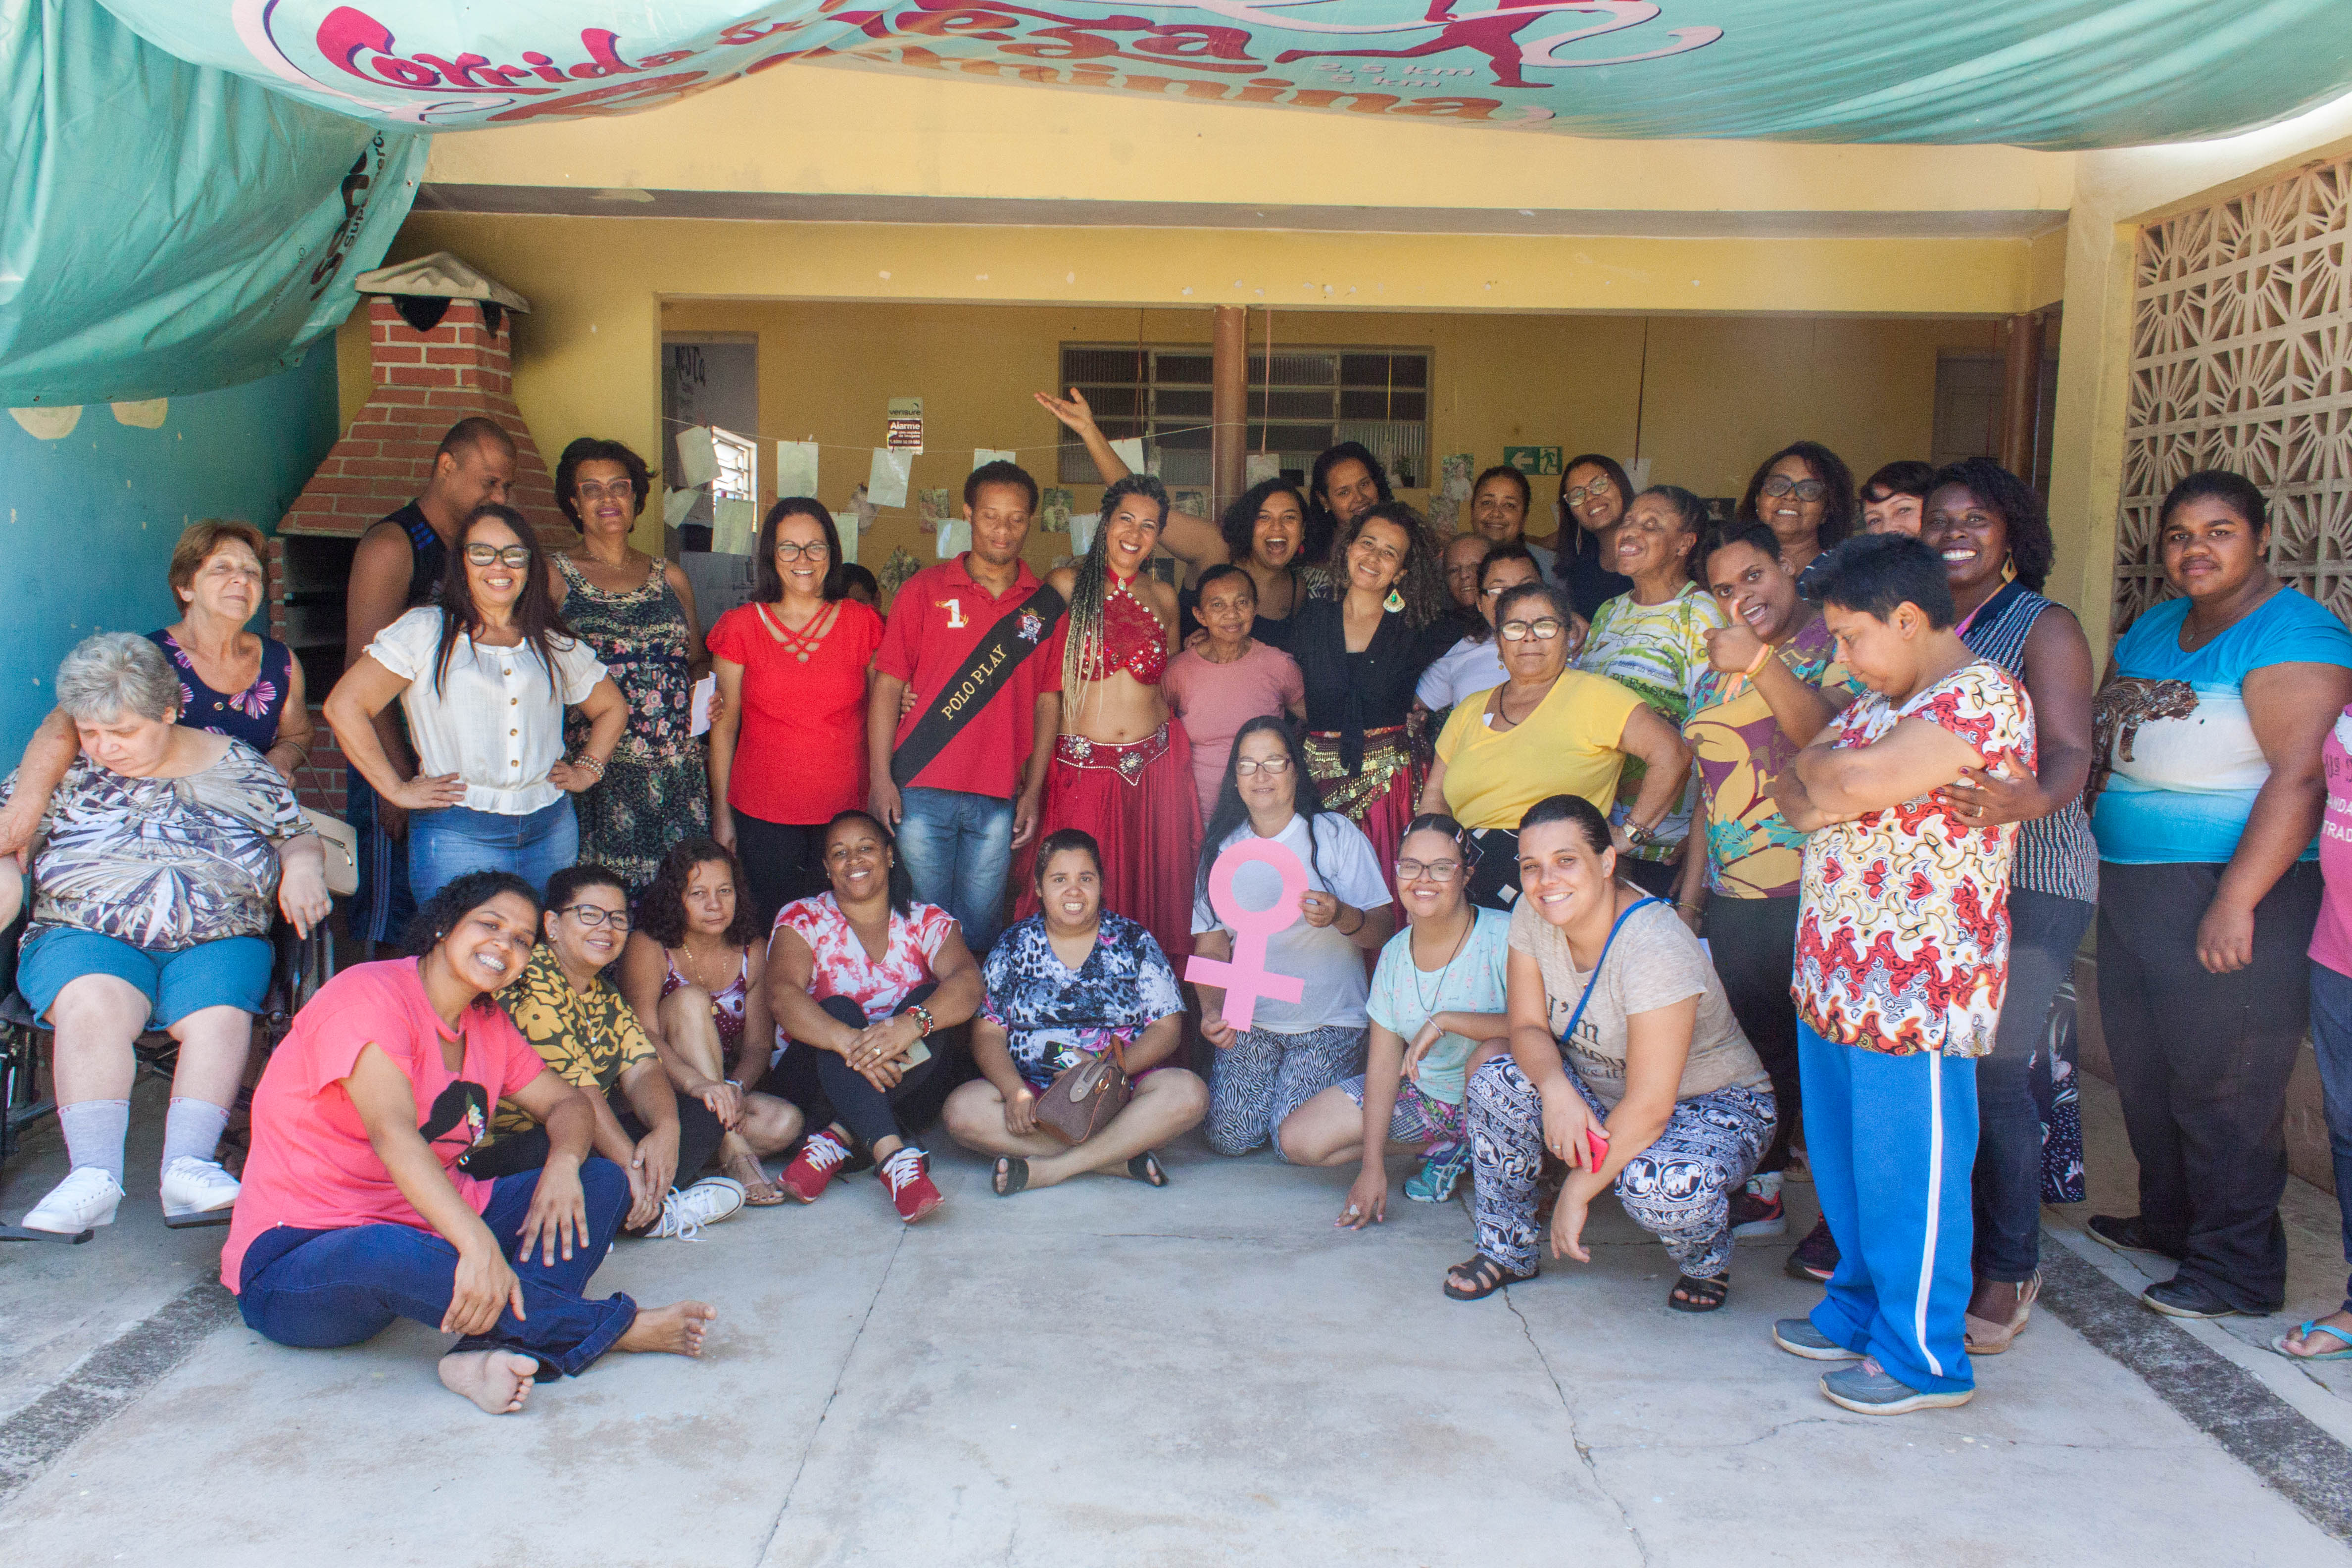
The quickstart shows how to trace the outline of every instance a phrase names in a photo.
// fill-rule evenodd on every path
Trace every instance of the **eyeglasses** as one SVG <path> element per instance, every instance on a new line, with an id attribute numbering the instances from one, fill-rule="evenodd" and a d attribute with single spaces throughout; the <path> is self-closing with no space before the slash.
<path id="1" fill-rule="evenodd" d="M 563 908 L 557 912 L 572 915 L 583 925 L 593 929 L 609 925 L 621 931 L 627 931 L 633 923 L 627 910 L 609 910 L 597 906 L 582 903 Z"/>
<path id="2" fill-rule="evenodd" d="M 1565 629 L 1562 622 L 1550 616 L 1532 622 L 1515 620 L 1503 622 L 1497 629 L 1503 640 L 1514 642 L 1523 641 L 1531 636 L 1538 641 L 1549 641 L 1559 637 Z"/>
<path id="3" fill-rule="evenodd" d="M 486 544 L 468 543 L 465 548 L 465 560 L 471 565 L 487 567 L 495 563 L 502 563 L 511 568 L 523 568 L 530 564 L 532 553 L 526 546 L 517 545 L 501 548 Z"/>
<path id="4" fill-rule="evenodd" d="M 1828 487 L 1821 481 L 1813 479 L 1791 480 L 1785 477 L 1776 475 L 1766 479 L 1762 487 L 1762 494 L 1777 499 L 1793 496 L 1801 501 L 1811 502 L 1824 499 L 1828 493 Z"/>
<path id="5" fill-rule="evenodd" d="M 1589 498 L 1603 497 L 1612 493 L 1613 487 L 1609 479 L 1604 477 L 1591 481 L 1588 485 L 1568 489 L 1565 492 L 1565 498 L 1570 505 L 1580 503 Z"/>
<path id="6" fill-rule="evenodd" d="M 804 545 L 785 541 L 778 541 L 772 549 L 777 559 L 788 563 L 798 561 L 805 554 L 812 559 L 822 560 L 829 556 L 828 545 L 822 542 L 812 542 Z"/>
<path id="7" fill-rule="evenodd" d="M 1238 777 L 1248 777 L 1262 772 L 1275 776 L 1288 772 L 1292 765 L 1291 759 L 1286 755 L 1262 759 L 1241 759 L 1234 763 L 1234 772 Z"/>
<path id="8" fill-rule="evenodd" d="M 608 499 L 635 500 L 635 485 L 627 479 L 608 484 L 588 481 L 575 484 L 574 494 L 578 499 L 593 502 Z"/>
<path id="9" fill-rule="evenodd" d="M 1441 884 L 1452 883 L 1464 870 L 1463 861 L 1455 859 L 1445 859 L 1424 862 L 1412 859 L 1401 859 L 1394 864 L 1399 882 L 1413 881 L 1426 876 L 1429 879 Z"/>

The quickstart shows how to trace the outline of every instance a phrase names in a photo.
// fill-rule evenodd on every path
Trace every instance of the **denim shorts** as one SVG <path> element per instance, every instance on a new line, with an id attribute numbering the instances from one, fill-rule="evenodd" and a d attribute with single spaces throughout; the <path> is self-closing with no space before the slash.
<path id="1" fill-rule="evenodd" d="M 257 1014 L 265 1002 L 273 966 L 273 949 L 267 938 L 247 936 L 216 940 L 177 950 L 145 949 L 110 936 L 75 928 L 47 926 L 26 939 L 20 949 L 16 985 L 37 1016 L 46 1018 L 58 995 L 73 981 L 96 973 L 115 976 L 132 985 L 148 1000 L 154 1026 L 167 1027 L 205 1008 L 222 1005 Z"/>

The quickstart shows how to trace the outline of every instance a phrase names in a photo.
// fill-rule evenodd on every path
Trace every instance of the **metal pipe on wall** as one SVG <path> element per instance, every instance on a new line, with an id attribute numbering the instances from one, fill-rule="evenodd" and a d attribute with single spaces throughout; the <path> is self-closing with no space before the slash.
<path id="1" fill-rule="evenodd" d="M 1213 445 L 1213 506 L 1217 516 L 1243 492 L 1247 431 L 1246 416 L 1248 354 L 1245 307 L 1218 306 L 1213 308 L 1212 395 Z"/>

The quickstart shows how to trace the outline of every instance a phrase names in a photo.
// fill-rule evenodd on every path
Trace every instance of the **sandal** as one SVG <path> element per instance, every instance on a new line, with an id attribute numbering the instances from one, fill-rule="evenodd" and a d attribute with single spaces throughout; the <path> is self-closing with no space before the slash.
<path id="1" fill-rule="evenodd" d="M 1727 1300 L 1730 1280 L 1727 1272 L 1712 1278 L 1680 1275 L 1667 1298 L 1666 1305 L 1671 1310 L 1687 1313 L 1705 1313 L 1719 1310 Z"/>
<path id="2" fill-rule="evenodd" d="M 762 1166 L 756 1157 L 746 1154 L 722 1162 L 722 1173 L 740 1184 L 743 1188 L 745 1204 L 749 1206 L 774 1206 L 784 1203 L 784 1194 L 770 1182 Z"/>
<path id="3" fill-rule="evenodd" d="M 1538 1270 L 1530 1269 L 1523 1273 L 1512 1271 L 1497 1260 L 1482 1253 L 1449 1269 L 1443 1292 L 1450 1299 L 1465 1301 L 1480 1300 L 1508 1285 L 1526 1282 L 1536 1278 Z"/>
<path id="4" fill-rule="evenodd" d="M 1154 1152 L 1147 1150 L 1130 1158 L 1126 1164 L 1127 1174 L 1153 1187 L 1165 1187 L 1169 1180 L 1163 1168 L 1158 1161 Z"/>
<path id="5" fill-rule="evenodd" d="M 1968 1353 L 1975 1356 L 2003 1353 L 2026 1325 L 2040 1289 L 2041 1279 L 2038 1269 L 2033 1276 L 2018 1287 L 2017 1306 L 2007 1323 L 1987 1319 L 1969 1313 L 1964 1316 L 1964 1345 Z"/>
<path id="6" fill-rule="evenodd" d="M 2315 1320 L 2303 1323 L 2291 1334 L 2281 1335 L 2271 1342 L 2271 1349 L 2291 1360 L 2311 1362 L 2352 1360 L 2352 1329 L 2339 1329 L 2326 1326 Z M 2300 1335 L 2306 1344 L 2314 1333 L 2326 1334 L 2338 1341 L 2343 1347 L 2334 1351 L 2296 1352 L 2287 1348 L 2287 1340 Z"/>
<path id="7" fill-rule="evenodd" d="M 996 1196 L 1008 1197 L 1025 1190 L 1030 1175 L 1029 1163 L 1025 1158 L 1009 1156 L 997 1158 L 992 1178 L 992 1187 Z"/>

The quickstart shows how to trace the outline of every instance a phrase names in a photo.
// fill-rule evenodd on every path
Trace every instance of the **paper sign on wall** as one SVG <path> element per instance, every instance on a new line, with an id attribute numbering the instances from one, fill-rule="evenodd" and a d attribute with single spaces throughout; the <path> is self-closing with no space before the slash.
<path id="1" fill-rule="evenodd" d="M 1503 449 L 1503 462 L 1526 474 L 1542 476 L 1557 476 L 1561 472 L 1562 448 L 1557 446 L 1506 446 Z"/>
<path id="2" fill-rule="evenodd" d="M 1249 453 L 1244 455 L 1244 479 L 1246 486 L 1254 486 L 1263 481 L 1279 478 L 1281 470 L 1281 455 L 1274 453 Z"/>
<path id="3" fill-rule="evenodd" d="M 700 496 L 695 489 L 665 489 L 663 500 L 663 510 L 666 526 L 673 529 L 682 526 Z"/>
<path id="4" fill-rule="evenodd" d="M 1071 535 L 1074 558 L 1085 556 L 1088 552 L 1100 518 L 1099 512 L 1072 515 L 1069 520 L 1069 531 Z"/>
<path id="5" fill-rule="evenodd" d="M 924 450 L 923 400 L 919 397 L 894 397 L 888 400 L 887 446 L 891 450 L 919 454 Z"/>
<path id="6" fill-rule="evenodd" d="M 869 500 L 877 507 L 903 507 L 906 503 L 914 452 L 876 447 L 873 451 L 866 489 Z"/>
<path id="7" fill-rule="evenodd" d="M 937 528 L 937 555 L 940 560 L 951 560 L 971 548 L 971 524 L 961 518 L 941 521 Z"/>
<path id="8" fill-rule="evenodd" d="M 818 443 L 812 441 L 780 441 L 776 442 L 776 464 L 774 477 L 774 492 L 777 497 L 815 497 L 818 493 Z"/>
<path id="9" fill-rule="evenodd" d="M 709 484 L 718 475 L 713 431 L 709 426 L 694 426 L 679 432 L 675 440 L 679 460 L 679 479 L 686 489 L 697 489 Z"/>
<path id="10" fill-rule="evenodd" d="M 992 462 L 1016 463 L 1016 452 L 1013 449 L 975 448 L 972 466 L 974 471 Z"/>
<path id="11" fill-rule="evenodd" d="M 1048 486 L 1042 490 L 1037 518 L 1038 527 L 1045 532 L 1069 533 L 1074 500 L 1073 491 L 1066 487 Z"/>
<path id="12" fill-rule="evenodd" d="M 1139 437 L 1112 441 L 1112 451 L 1132 474 L 1140 474 L 1147 471 L 1143 439 Z"/>
<path id="13" fill-rule="evenodd" d="M 1276 841 L 1249 837 L 1223 850 L 1211 868 L 1208 888 L 1211 905 L 1220 921 L 1233 933 L 1233 955 L 1230 962 L 1195 956 L 1187 961 L 1186 980 L 1225 989 L 1221 1012 L 1225 1022 L 1238 1031 L 1253 1026 L 1256 1004 L 1262 997 L 1296 1003 L 1303 999 L 1303 981 L 1265 969 L 1269 939 L 1297 921 L 1309 879 L 1305 867 L 1292 851 Z M 1278 878 L 1278 890 L 1271 904 L 1254 910 L 1240 900 L 1235 889 L 1236 875 L 1252 864 L 1263 865 Z M 1254 892 L 1261 889 L 1265 879 L 1262 874 L 1252 879 Z"/>
<path id="14" fill-rule="evenodd" d="M 714 519 L 711 549 L 715 553 L 746 555 L 751 552 L 758 529 L 758 515 L 755 502 L 748 499 L 720 498 L 714 500 Z"/>
<path id="15" fill-rule="evenodd" d="M 935 533 L 946 523 L 957 519 L 958 510 L 954 493 L 945 487 L 923 489 L 917 493 L 919 531 Z"/>

